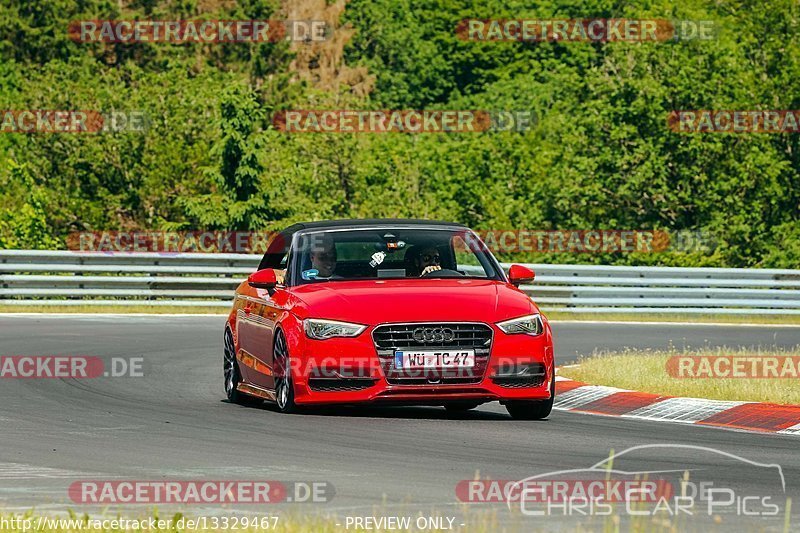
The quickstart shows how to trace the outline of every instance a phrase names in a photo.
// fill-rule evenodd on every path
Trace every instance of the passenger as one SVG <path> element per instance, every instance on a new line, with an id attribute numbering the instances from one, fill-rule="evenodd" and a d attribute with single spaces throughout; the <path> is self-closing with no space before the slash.
<path id="1" fill-rule="evenodd" d="M 309 279 L 323 280 L 330 279 L 339 279 L 342 277 L 334 274 L 337 262 L 337 255 L 334 243 L 330 238 L 324 237 L 323 240 L 312 245 L 309 254 L 309 258 L 311 265 L 310 270 L 316 270 L 317 274 Z M 275 269 L 276 279 L 279 284 L 284 284 L 286 271 L 282 269 Z"/>
<path id="2" fill-rule="evenodd" d="M 315 279 L 329 279 L 340 277 L 333 274 L 336 267 L 337 259 L 336 249 L 333 241 L 326 237 L 320 244 L 313 246 L 309 255 L 311 261 L 312 269 L 316 269 L 318 272 Z"/>

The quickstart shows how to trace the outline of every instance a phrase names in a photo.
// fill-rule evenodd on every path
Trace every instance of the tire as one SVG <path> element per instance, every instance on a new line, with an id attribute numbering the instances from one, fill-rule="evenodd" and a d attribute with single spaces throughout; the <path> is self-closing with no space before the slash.
<path id="1" fill-rule="evenodd" d="M 478 407 L 479 403 L 473 402 L 453 402 L 444 404 L 444 408 L 450 413 L 463 413 Z"/>
<path id="2" fill-rule="evenodd" d="M 247 395 L 237 390 L 237 387 L 242 380 L 238 362 L 236 358 L 233 337 L 230 329 L 226 328 L 224 336 L 224 350 L 223 369 L 225 381 L 224 385 L 227 399 L 232 403 L 243 405 L 254 405 L 262 402 L 261 400 Z"/>
<path id="3" fill-rule="evenodd" d="M 281 330 L 277 330 L 273 350 L 273 360 L 278 372 L 276 375 L 276 402 L 279 412 L 287 414 L 298 412 L 298 408 L 294 400 L 294 391 L 291 371 L 290 358 L 286 341 L 285 336 Z"/>
<path id="4" fill-rule="evenodd" d="M 525 401 L 511 401 L 506 404 L 506 408 L 511 417 L 518 420 L 540 420 L 548 417 L 551 413 L 554 404 L 555 394 L 555 378 L 551 379 L 551 397 L 547 400 Z"/>

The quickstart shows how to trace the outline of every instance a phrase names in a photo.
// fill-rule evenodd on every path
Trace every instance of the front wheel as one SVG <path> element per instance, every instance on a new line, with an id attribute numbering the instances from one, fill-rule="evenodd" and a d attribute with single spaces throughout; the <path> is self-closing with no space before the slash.
<path id="1" fill-rule="evenodd" d="M 291 367 L 287 344 L 285 337 L 282 331 L 278 330 L 275 337 L 274 348 L 274 362 L 277 370 L 276 377 L 276 401 L 279 411 L 283 413 L 292 413 L 297 411 L 297 406 L 294 401 L 294 391 L 291 372 Z"/>
<path id="2" fill-rule="evenodd" d="M 523 401 L 509 401 L 506 405 L 506 409 L 512 418 L 520 420 L 540 420 L 548 417 L 551 413 L 554 404 L 555 394 L 555 377 L 552 378 L 550 391 L 551 393 L 549 400 Z"/>

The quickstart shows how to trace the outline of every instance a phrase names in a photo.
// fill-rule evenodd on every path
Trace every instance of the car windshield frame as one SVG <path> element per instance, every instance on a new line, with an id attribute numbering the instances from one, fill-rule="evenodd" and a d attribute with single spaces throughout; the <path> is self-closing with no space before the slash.
<path id="1" fill-rule="evenodd" d="M 498 281 L 507 282 L 507 276 L 497 260 L 479 236 L 469 229 L 462 226 L 447 226 L 407 225 L 397 224 L 395 225 L 373 225 L 304 229 L 294 233 L 288 255 L 287 287 L 292 287 L 330 283 L 374 281 L 389 281 L 423 279 L 457 279 Z M 355 277 L 323 279 L 310 283 L 301 279 L 303 253 L 298 251 L 301 240 L 312 234 L 331 233 L 350 233 L 359 231 L 404 232 L 415 230 L 429 232 L 444 232 L 449 234 L 448 240 L 460 234 L 466 242 L 474 243 L 474 249 L 470 251 L 477 257 L 487 275 L 483 276 L 466 276 L 453 278 L 438 278 L 434 277 L 420 278 L 406 276 L 400 277 Z M 481 262 L 481 256 L 486 260 Z"/>

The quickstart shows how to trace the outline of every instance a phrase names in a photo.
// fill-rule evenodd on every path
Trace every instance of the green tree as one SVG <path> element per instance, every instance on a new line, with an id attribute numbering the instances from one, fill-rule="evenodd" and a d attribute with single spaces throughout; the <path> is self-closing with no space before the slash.
<path id="1" fill-rule="evenodd" d="M 282 210 L 277 205 L 275 187 L 264 184 L 263 166 L 258 158 L 263 149 L 262 137 L 257 135 L 255 129 L 263 121 L 264 113 L 253 90 L 236 85 L 225 91 L 221 104 L 221 116 L 219 122 L 220 138 L 212 150 L 212 156 L 219 159 L 219 167 L 207 169 L 207 174 L 214 183 L 214 190 L 210 193 L 182 199 L 187 215 L 201 225 L 212 229 L 251 230 L 264 228 L 281 215 Z"/>
<path id="2" fill-rule="evenodd" d="M 25 164 L 21 164 L 12 160 L 8 160 L 6 170 L 0 177 L 0 184 L 5 193 L 0 200 L 0 248 L 15 248 L 48 249 L 57 246 L 57 241 L 52 236 L 52 231 L 48 224 L 46 211 L 47 197 L 45 189 L 36 183 Z"/>

